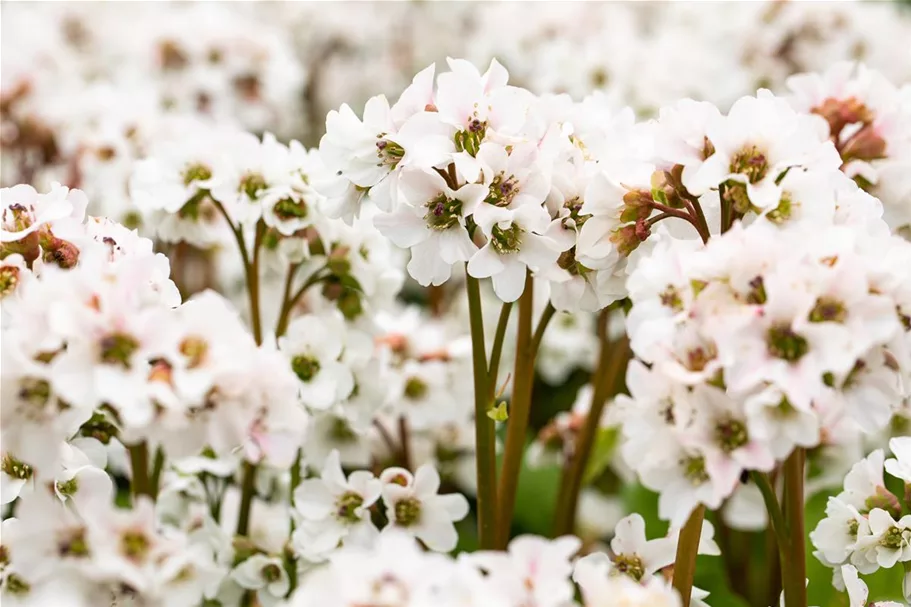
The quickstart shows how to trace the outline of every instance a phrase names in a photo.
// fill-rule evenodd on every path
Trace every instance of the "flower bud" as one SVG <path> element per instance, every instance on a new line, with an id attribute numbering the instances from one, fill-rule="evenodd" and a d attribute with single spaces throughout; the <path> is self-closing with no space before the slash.
<path id="1" fill-rule="evenodd" d="M 60 267 L 68 270 L 77 264 L 79 257 L 79 249 L 74 245 L 67 241 L 53 237 L 52 236 L 50 242 L 44 245 L 43 260 L 48 263 L 54 263 Z"/>
<path id="2" fill-rule="evenodd" d="M 867 125 L 862 128 L 849 139 L 841 149 L 842 159 L 846 162 L 850 160 L 863 160 L 867 161 L 884 158 L 886 150 L 886 142 L 875 130 L 872 125 Z"/>

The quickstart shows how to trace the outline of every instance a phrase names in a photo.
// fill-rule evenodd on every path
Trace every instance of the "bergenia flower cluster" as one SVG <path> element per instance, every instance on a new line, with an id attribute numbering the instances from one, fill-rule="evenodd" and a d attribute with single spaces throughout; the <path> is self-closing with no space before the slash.
<path id="1" fill-rule="evenodd" d="M 126 27 L 122 8 L 14 8 L 17 60 L 5 61 L 0 93 L 4 150 L 0 207 L 0 516 L 0 597 L 20 607 L 720 607 L 736 596 L 744 604 L 810 607 L 841 591 L 852 607 L 892 607 L 911 601 L 911 164 L 911 70 L 891 43 L 907 30 L 904 14 L 874 8 L 753 6 L 693 20 L 704 8 L 582 5 L 559 10 L 398 4 L 348 15 L 305 6 L 139 8 Z M 809 552 L 832 572 L 832 580 L 806 579 Z M 559 32 L 571 26 L 580 35 L 571 45 Z M 41 39 L 21 35 L 50 23 Z"/>
<path id="2" fill-rule="evenodd" d="M 853 603 L 865 604 L 867 589 L 857 574 L 872 574 L 881 568 L 888 569 L 911 561 L 911 505 L 908 498 L 911 484 L 911 437 L 900 437 L 891 439 L 889 446 L 894 457 L 886 459 L 883 449 L 878 449 L 856 464 L 845 478 L 842 492 L 828 500 L 825 516 L 809 536 L 817 550 L 814 554 L 823 564 L 833 568 L 834 585 L 847 587 Z M 886 486 L 884 471 L 898 480 L 899 494 L 895 494 Z M 911 600 L 911 573 L 906 573 L 903 588 L 905 600 Z"/>

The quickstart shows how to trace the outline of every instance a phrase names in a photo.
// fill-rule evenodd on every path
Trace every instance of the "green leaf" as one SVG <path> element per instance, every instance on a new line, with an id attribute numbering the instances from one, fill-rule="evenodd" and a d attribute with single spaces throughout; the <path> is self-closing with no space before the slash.
<path id="1" fill-rule="evenodd" d="M 561 471 L 558 466 L 552 466 L 530 467 L 523 461 L 517 489 L 515 510 L 513 518 L 513 535 L 527 533 L 548 536 L 552 530 Z"/>
<path id="2" fill-rule="evenodd" d="M 583 486 L 591 484 L 595 479 L 603 473 L 612 460 L 618 440 L 618 433 L 616 428 L 602 428 L 597 431 L 591 453 L 583 475 Z"/>
<path id="3" fill-rule="evenodd" d="M 495 406 L 488 408 L 486 413 L 489 418 L 497 422 L 505 422 L 508 418 L 508 410 L 505 401 L 501 401 Z"/>

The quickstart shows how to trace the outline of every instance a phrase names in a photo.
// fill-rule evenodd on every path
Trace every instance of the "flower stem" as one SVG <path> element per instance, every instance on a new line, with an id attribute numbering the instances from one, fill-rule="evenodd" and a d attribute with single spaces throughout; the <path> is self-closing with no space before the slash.
<path id="1" fill-rule="evenodd" d="M 599 339 L 601 344 L 598 364 L 592 379 L 594 386 L 591 406 L 581 429 L 572 448 L 567 464 L 564 468 L 555 522 L 555 534 L 561 535 L 573 532 L 574 528 L 579 495 L 581 491 L 586 468 L 590 457 L 605 406 L 626 366 L 628 351 L 628 343 L 625 337 L 611 346 L 607 337 L 607 325 L 610 311 L 606 309 L 601 312 L 598 323 Z"/>
<path id="2" fill-rule="evenodd" d="M 504 302 L 502 306 L 495 334 L 489 362 L 488 375 L 488 391 L 490 395 L 490 405 L 496 396 L 497 383 L 500 362 L 504 340 L 511 311 L 513 306 L 513 302 Z"/>
<path id="3" fill-rule="evenodd" d="M 549 301 L 536 327 L 532 340 L 532 348 L 533 356 L 536 356 L 544 335 L 546 329 L 555 314 L 556 310 L 552 304 Z"/>
<path id="4" fill-rule="evenodd" d="M 412 470 L 412 461 L 410 445 L 410 436 L 406 417 L 403 415 L 399 417 L 398 423 L 401 445 L 401 455 L 402 467 L 408 470 Z"/>
<path id="5" fill-rule="evenodd" d="M 257 344 L 260 345 L 263 339 L 261 321 L 259 287 L 259 264 L 262 240 L 265 232 L 265 223 L 261 218 L 256 226 L 253 249 L 252 262 L 248 263 L 247 279 L 247 283 L 250 300 L 251 320 L 253 334 Z"/>
<path id="6" fill-rule="evenodd" d="M 505 446 L 498 491 L 499 515 L 497 522 L 497 548 L 505 549 L 509 539 L 517 488 L 527 435 L 534 375 L 534 354 L 531 329 L 533 310 L 534 284 L 530 272 L 527 272 L 524 290 L 519 300 L 518 330 L 512 392 L 510 402 Z"/>
<path id="7" fill-rule="evenodd" d="M 488 368 L 486 358 L 482 309 L 479 282 L 466 272 L 466 289 L 469 307 L 472 347 L 475 408 L 476 464 L 478 492 L 477 497 L 478 532 L 481 549 L 492 549 L 495 544 L 496 522 L 496 442 L 494 421 L 487 416 L 488 396 Z"/>
<path id="8" fill-rule="evenodd" d="M 323 267 L 312 274 L 294 294 L 289 296 L 290 288 L 286 291 L 276 328 L 276 336 L 280 336 L 284 334 L 287 329 L 290 319 L 290 315 L 297 303 L 307 290 L 326 279 L 327 275 L 322 272 L 327 268 Z"/>
<path id="9" fill-rule="evenodd" d="M 682 607 L 689 607 L 691 598 L 696 566 L 696 561 L 705 511 L 705 505 L 699 504 L 690 516 L 688 520 L 680 531 L 674 567 L 673 585 L 680 595 Z"/>
<path id="10" fill-rule="evenodd" d="M 238 517 L 236 531 L 236 535 L 246 536 L 248 534 L 250 514 L 255 488 L 256 466 L 249 462 L 244 462 L 243 469 L 243 475 L 241 491 L 241 500 L 238 513 Z"/>
<path id="11" fill-rule="evenodd" d="M 751 477 L 761 492 L 767 510 L 769 514 L 772 529 L 778 544 L 779 551 L 784 559 L 790 549 L 790 541 L 787 533 L 787 529 L 782 511 L 777 499 L 774 489 L 771 484 L 768 475 L 757 471 L 751 471 Z"/>
<path id="12" fill-rule="evenodd" d="M 786 607 L 807 607 L 806 574 L 804 503 L 804 475 L 805 451 L 801 448 L 797 448 L 785 461 L 783 467 L 785 488 L 784 495 L 784 515 L 790 540 L 786 558 L 782 558 L 782 575 Z"/>
<path id="13" fill-rule="evenodd" d="M 141 495 L 152 496 L 151 486 L 149 478 L 149 460 L 148 447 L 146 442 L 143 442 L 129 447 L 132 474 L 131 487 L 134 500 Z"/>
<path id="14" fill-rule="evenodd" d="M 165 455 L 164 451 L 161 447 L 157 447 L 152 469 L 152 473 L 150 479 L 150 488 L 152 499 L 157 499 L 158 492 L 160 484 L 160 480 L 165 461 Z"/>

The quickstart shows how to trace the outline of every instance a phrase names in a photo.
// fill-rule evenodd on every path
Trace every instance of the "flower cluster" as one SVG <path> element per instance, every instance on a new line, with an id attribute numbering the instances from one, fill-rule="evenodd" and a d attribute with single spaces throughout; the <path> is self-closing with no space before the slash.
<path id="1" fill-rule="evenodd" d="M 542 607 L 613 607 L 621 605 L 635 607 L 677 607 L 681 604 L 679 596 L 660 575 L 651 575 L 666 561 L 669 549 L 673 561 L 673 545 L 663 540 L 645 540 L 644 529 L 635 527 L 635 521 L 625 521 L 620 527 L 632 526 L 629 534 L 619 528 L 615 547 L 628 551 L 615 557 L 622 565 L 613 565 L 605 553 L 595 553 L 574 561 L 580 542 L 569 535 L 552 540 L 527 535 L 514 538 L 505 552 L 483 551 L 462 555 L 457 559 L 438 554 L 421 552 L 413 541 L 401 533 L 383 534 L 372 550 L 351 547 L 342 549 L 332 556 L 327 567 L 313 572 L 301 588 L 289 600 L 289 607 L 317 604 L 329 607 L 379 603 L 420 607 L 438 604 L 515 607 L 532 604 Z M 581 592 L 582 603 L 575 602 L 576 584 Z M 694 606 L 705 593 L 694 593 Z M 641 557 L 647 559 L 647 565 L 642 565 Z"/>
<path id="2" fill-rule="evenodd" d="M 853 604 L 866 605 L 866 587 L 858 579 L 858 574 L 871 574 L 881 568 L 888 569 L 902 563 L 911 562 L 911 504 L 909 500 L 911 488 L 911 437 L 900 437 L 891 439 L 889 445 L 895 457 L 886 459 L 883 450 L 879 449 L 855 464 L 844 480 L 843 491 L 827 501 L 826 516 L 809 536 L 817 550 L 814 554 L 826 566 L 833 568 L 836 586 L 847 586 Z M 900 482 L 898 495 L 887 489 L 883 470 Z M 905 575 L 904 591 L 905 599 L 911 601 L 911 572 Z"/>
<path id="3" fill-rule="evenodd" d="M 867 607 L 866 575 L 911 562 L 911 439 L 900 435 L 911 416 L 911 87 L 890 84 L 907 69 L 883 34 L 873 40 L 830 15 L 858 15 L 900 35 L 908 24 L 879 8 L 752 7 L 732 17 L 727 8 L 696 25 L 699 8 L 579 5 L 557 15 L 539 7 L 520 20 L 508 4 L 467 9 L 401 3 L 341 20 L 307 6 L 181 6 L 142 26 L 119 27 L 125 7 L 90 15 L 80 8 L 14 9 L 16 23 L 52 24 L 40 40 L 26 40 L 0 84 L 4 172 L 0 200 L 0 324 L 3 360 L 0 441 L 0 595 L 14 606 L 260 606 L 707 607 L 709 592 L 694 586 L 697 555 L 717 556 L 716 524 L 734 594 L 756 594 L 730 549 L 767 525 L 781 564 L 779 587 L 749 601 L 808 607 L 803 538 L 806 494 L 844 484 L 810 539 L 854 607 Z M 628 507 L 641 495 L 654 497 L 668 533 L 648 537 L 645 518 Z M 360 113 L 361 86 L 393 90 L 407 67 L 428 64 L 395 99 L 371 96 Z M 860 54 L 844 41 L 867 42 L 865 65 L 838 62 L 821 74 L 794 72 Z M 580 41 L 569 44 L 548 30 L 581 16 Z M 488 68 L 463 59 L 434 60 L 467 44 Z M 357 65 L 386 64 L 366 78 L 348 77 Z M 761 12 L 764 23 L 747 37 L 737 33 Z M 631 54 L 630 47 L 694 50 Z M 292 49 L 289 22 L 302 25 Z M 413 46 L 396 34 L 411 25 Z"/>

